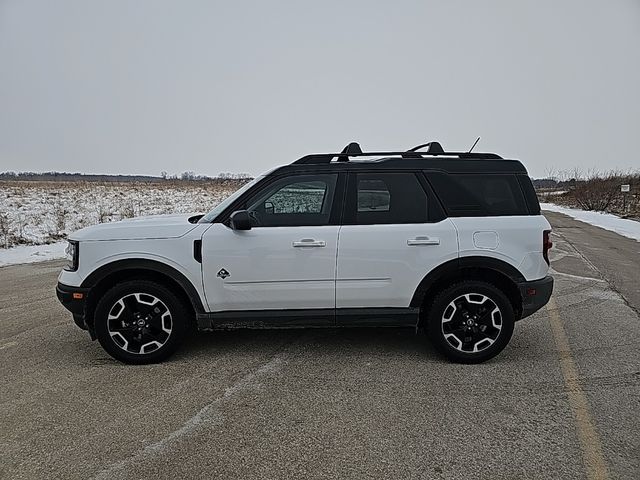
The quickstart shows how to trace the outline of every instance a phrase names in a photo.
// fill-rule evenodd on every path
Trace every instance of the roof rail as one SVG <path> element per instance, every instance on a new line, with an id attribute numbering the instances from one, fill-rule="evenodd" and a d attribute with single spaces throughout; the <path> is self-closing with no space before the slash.
<path id="1" fill-rule="evenodd" d="M 419 145 L 408 150 L 407 152 L 416 152 L 424 147 L 428 147 L 428 153 L 433 155 L 444 154 L 444 150 L 439 142 L 430 142 L 423 144 Z"/>
<path id="2" fill-rule="evenodd" d="M 461 158 L 490 159 L 503 159 L 499 155 L 492 153 L 449 152 L 445 151 L 439 142 L 431 142 L 419 145 L 406 151 L 363 152 L 359 144 L 355 142 L 351 142 L 339 153 L 330 153 L 312 154 L 304 156 L 293 162 L 293 164 L 323 164 L 330 163 L 335 157 L 340 162 L 348 162 L 350 157 L 368 157 L 391 156 L 399 156 L 403 158 L 425 158 L 439 156 L 451 156 Z M 425 152 L 419 151 L 427 146 L 429 149 Z"/>

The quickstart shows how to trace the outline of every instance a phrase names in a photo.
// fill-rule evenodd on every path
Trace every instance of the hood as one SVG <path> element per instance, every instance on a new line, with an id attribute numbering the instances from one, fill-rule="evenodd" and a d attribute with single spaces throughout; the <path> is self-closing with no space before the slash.
<path id="1" fill-rule="evenodd" d="M 188 220 L 195 214 L 177 214 L 172 215 L 159 215 L 140 217 L 114 222 L 104 223 L 84 228 L 73 233 L 69 238 L 76 241 L 126 240 L 157 239 L 176 238 L 184 235 L 196 227 L 197 223 L 192 223 Z"/>

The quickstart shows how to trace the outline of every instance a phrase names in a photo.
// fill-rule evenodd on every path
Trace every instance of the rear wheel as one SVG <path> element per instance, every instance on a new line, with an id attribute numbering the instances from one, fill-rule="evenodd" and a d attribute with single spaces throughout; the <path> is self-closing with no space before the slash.
<path id="1" fill-rule="evenodd" d="M 97 338 L 104 349 L 113 357 L 126 363 L 137 364 L 144 364 L 160 362 L 170 356 L 178 347 L 184 337 L 188 322 L 188 314 L 182 302 L 167 288 L 154 282 L 140 280 L 124 282 L 115 286 L 107 292 L 98 303 L 94 319 L 94 325 Z"/>
<path id="2" fill-rule="evenodd" d="M 490 283 L 479 281 L 463 281 L 449 287 L 436 296 L 428 314 L 427 332 L 430 340 L 445 356 L 454 361 L 462 363 L 480 363 L 493 357 L 504 349 L 512 336 L 515 320 L 515 315 L 510 301 L 502 291 Z"/>

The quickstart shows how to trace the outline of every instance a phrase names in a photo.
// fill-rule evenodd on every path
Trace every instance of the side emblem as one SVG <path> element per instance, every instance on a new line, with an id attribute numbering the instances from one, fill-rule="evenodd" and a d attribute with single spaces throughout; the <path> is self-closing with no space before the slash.
<path id="1" fill-rule="evenodd" d="M 230 274 L 226 269 L 222 268 L 222 270 L 221 268 L 217 274 L 217 277 L 224 279 L 231 275 Z"/>

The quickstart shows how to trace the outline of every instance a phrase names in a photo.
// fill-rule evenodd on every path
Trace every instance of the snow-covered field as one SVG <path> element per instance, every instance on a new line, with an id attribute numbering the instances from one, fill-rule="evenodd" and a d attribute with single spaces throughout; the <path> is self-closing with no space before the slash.
<path id="1" fill-rule="evenodd" d="M 240 187 L 241 182 L 229 180 L 225 182 L 173 182 L 141 183 L 53 182 L 0 181 L 0 265 L 20 259 L 24 260 L 43 259 L 46 251 L 48 256 L 63 256 L 60 246 L 37 249 L 33 246 L 60 243 L 71 232 L 90 225 L 139 216 L 176 213 L 206 212 Z"/>
<path id="2" fill-rule="evenodd" d="M 540 205 L 543 210 L 551 211 L 561 213 L 569 216 L 575 219 L 619 234 L 626 237 L 640 241 L 640 222 L 628 219 L 624 219 L 612 214 L 577 209 L 564 207 L 551 203 L 541 203 Z"/>

